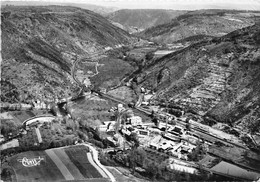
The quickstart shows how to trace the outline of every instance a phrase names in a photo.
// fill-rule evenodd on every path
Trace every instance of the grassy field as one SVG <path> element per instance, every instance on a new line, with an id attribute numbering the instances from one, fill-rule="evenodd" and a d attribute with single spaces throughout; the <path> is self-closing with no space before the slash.
<path id="1" fill-rule="evenodd" d="M 95 75 L 95 76 L 90 78 L 91 81 L 94 85 L 103 87 L 107 88 L 108 87 L 112 87 L 118 84 L 123 77 L 127 74 L 132 72 L 134 68 L 128 63 L 124 61 L 119 59 L 109 58 L 104 58 L 99 61 L 99 65 L 100 64 L 103 66 L 99 66 L 98 69 L 99 74 Z"/>
<path id="2" fill-rule="evenodd" d="M 148 182 L 148 180 L 143 179 L 135 177 L 136 176 L 133 176 L 129 170 L 125 168 L 121 167 L 116 167 L 106 166 L 106 167 L 113 175 L 116 179 L 117 181 L 122 182 L 120 181 L 125 182 Z"/>
<path id="3" fill-rule="evenodd" d="M 105 174 L 97 165 L 93 165 L 93 160 L 88 148 L 82 145 L 78 146 L 74 146 L 63 148 L 59 148 L 42 151 L 30 151 L 26 152 L 13 156 L 10 160 L 10 166 L 14 172 L 15 178 L 18 182 L 21 181 L 66 181 L 73 180 L 96 181 L 108 181 L 107 176 Z M 39 156 L 44 159 L 38 165 L 30 167 L 26 167 L 22 165 L 21 158 L 22 160 L 25 156 L 27 159 L 38 158 Z M 102 171 L 103 175 L 100 171 Z"/>
<path id="4" fill-rule="evenodd" d="M 137 97 L 134 92 L 134 91 L 129 88 L 130 87 L 123 86 L 109 91 L 106 93 L 112 96 L 121 100 L 123 100 L 130 103 L 131 101 L 132 103 L 134 99 L 137 99 Z"/>
<path id="5" fill-rule="evenodd" d="M 116 104 L 111 102 L 110 101 L 101 99 L 95 96 L 93 97 L 89 99 L 85 99 L 77 100 L 74 105 L 72 105 L 73 110 L 72 112 L 74 116 L 78 118 L 78 117 L 84 120 L 87 120 L 90 126 L 96 126 L 100 125 L 102 121 L 109 121 L 113 115 L 107 111 L 113 106 L 116 106 Z"/>

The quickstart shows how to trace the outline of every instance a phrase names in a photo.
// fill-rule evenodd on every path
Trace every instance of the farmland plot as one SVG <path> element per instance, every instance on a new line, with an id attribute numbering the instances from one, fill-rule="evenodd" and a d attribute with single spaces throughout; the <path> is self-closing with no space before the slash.
<path id="1" fill-rule="evenodd" d="M 44 181 L 42 182 L 51 181 L 72 181 L 77 180 L 92 181 L 109 181 L 108 177 L 104 171 L 95 163 L 89 150 L 86 146 L 81 145 L 77 146 L 74 146 L 50 149 L 43 151 L 30 151 L 18 154 L 12 157 L 11 157 L 9 165 L 7 168 L 11 168 L 15 181 Z"/>

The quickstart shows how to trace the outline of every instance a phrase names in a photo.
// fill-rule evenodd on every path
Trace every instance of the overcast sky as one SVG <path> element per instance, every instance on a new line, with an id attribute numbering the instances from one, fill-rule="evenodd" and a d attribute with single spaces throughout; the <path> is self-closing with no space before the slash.
<path id="1" fill-rule="evenodd" d="M 197 9 L 206 9 L 210 8 L 215 9 L 241 9 L 256 10 L 260 10 L 260 0 L 53 0 L 50 2 L 60 2 L 58 3 L 64 2 L 69 3 L 67 2 L 74 3 L 82 3 L 98 5 L 106 6 L 115 7 L 126 9 L 190 9 L 188 10 Z M 40 0 L 47 2 L 51 0 Z M 23 1 L 27 1 L 25 0 L 20 0 Z"/>

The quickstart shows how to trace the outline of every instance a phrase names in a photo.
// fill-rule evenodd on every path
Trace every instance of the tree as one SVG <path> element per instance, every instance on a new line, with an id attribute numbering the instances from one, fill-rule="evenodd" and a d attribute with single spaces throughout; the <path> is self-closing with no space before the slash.
<path id="1" fill-rule="evenodd" d="M 194 149 L 192 153 L 188 154 L 189 159 L 193 161 L 199 161 L 206 152 L 205 148 L 202 143 L 198 141 L 196 145 L 197 145 L 195 149 Z"/>
<path id="2" fill-rule="evenodd" d="M 79 121 L 78 120 L 74 120 L 75 128 L 73 129 L 78 130 L 79 128 Z"/>
<path id="3" fill-rule="evenodd" d="M 146 170 L 150 177 L 151 175 L 152 179 L 156 179 L 155 178 L 158 172 L 158 168 L 157 163 L 150 161 L 149 160 Z"/>
<path id="4" fill-rule="evenodd" d="M 86 128 L 84 127 L 88 127 L 88 123 L 87 120 L 83 119 L 85 120 L 81 119 L 79 121 L 79 127 Z"/>
<path id="5" fill-rule="evenodd" d="M 135 148 L 139 147 L 139 143 L 140 145 L 137 134 L 133 132 L 130 134 L 130 142 L 131 140 L 134 144 L 133 143 L 133 148 Z"/>
<path id="6" fill-rule="evenodd" d="M 154 52 L 148 52 L 145 56 L 146 61 L 147 60 L 150 60 L 154 58 Z"/>
<path id="7" fill-rule="evenodd" d="M 133 148 L 130 153 L 131 154 L 134 156 L 129 155 L 131 156 L 130 157 L 134 158 L 137 165 L 138 164 L 140 166 L 144 166 L 146 157 L 147 155 L 145 151 L 141 148 Z"/>
<path id="8" fill-rule="evenodd" d="M 255 140 L 253 135 L 257 132 L 259 132 L 260 130 L 260 118 L 258 118 L 255 116 L 251 116 L 249 120 L 248 128 L 252 139 L 254 141 L 255 145 L 259 145 L 258 144 Z"/>
<path id="9" fill-rule="evenodd" d="M 191 129 L 191 124 L 190 123 L 186 123 L 186 127 L 187 131 L 190 131 Z"/>
<path id="10" fill-rule="evenodd" d="M 88 140 L 88 136 L 83 132 L 81 131 L 77 131 L 77 133 L 80 139 L 84 140 L 82 141 L 87 141 Z"/>
<path id="11" fill-rule="evenodd" d="M 54 102 L 50 104 L 50 111 L 54 116 L 58 116 L 59 114 L 59 110 L 57 105 L 56 105 Z"/>
<path id="12" fill-rule="evenodd" d="M 167 168 L 168 164 L 166 161 L 163 162 L 158 165 L 158 175 L 157 173 L 158 178 L 162 178 L 163 177 L 165 172 L 167 172 Z"/>
<path id="13" fill-rule="evenodd" d="M 0 124 L 1 133 L 2 135 L 7 136 L 9 132 L 10 133 L 14 133 L 12 134 L 14 135 L 18 134 L 19 130 L 19 129 L 22 125 L 19 123 L 15 122 L 12 120 L 1 120 L 1 126 Z"/>
<path id="14" fill-rule="evenodd" d="M 71 119 L 67 119 L 66 122 L 66 126 L 67 128 L 72 130 L 75 131 L 77 129 L 78 125 L 76 125 L 75 121 Z"/>
<path id="15" fill-rule="evenodd" d="M 258 145 L 253 136 L 255 133 L 260 131 L 260 119 L 257 115 L 258 112 L 255 112 L 259 110 L 259 106 L 258 105 L 255 109 L 251 110 L 251 111 L 247 117 L 248 123 L 247 127 L 250 133 L 251 137 L 255 144 L 256 145 Z"/>
<path id="16" fill-rule="evenodd" d="M 135 169 L 137 164 L 137 159 L 138 161 L 137 155 L 136 148 L 132 148 L 131 152 L 130 150 L 129 158 L 129 162 L 130 166 L 132 169 L 133 173 L 135 173 Z"/>
<path id="17" fill-rule="evenodd" d="M 69 137 L 68 136 L 65 140 L 66 145 L 72 145 L 73 143 L 73 138 Z"/>

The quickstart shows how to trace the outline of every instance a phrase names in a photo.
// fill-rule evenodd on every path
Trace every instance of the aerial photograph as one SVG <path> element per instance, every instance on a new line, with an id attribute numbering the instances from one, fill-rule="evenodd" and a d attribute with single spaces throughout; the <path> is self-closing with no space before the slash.
<path id="1" fill-rule="evenodd" d="M 1 0 L 0 91 L 1 102 L 0 123 L 0 182 L 161 182 L 196 181 L 260 182 L 260 0 L 52 0 Z"/>

